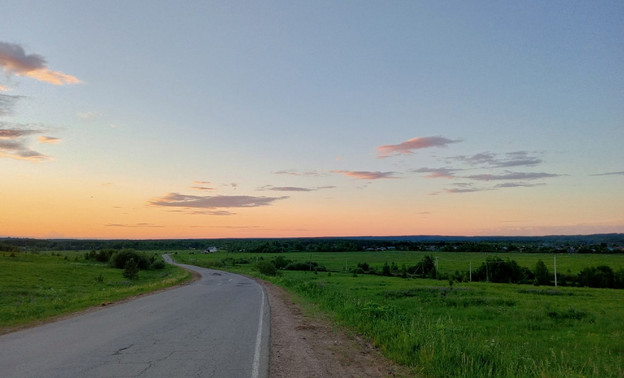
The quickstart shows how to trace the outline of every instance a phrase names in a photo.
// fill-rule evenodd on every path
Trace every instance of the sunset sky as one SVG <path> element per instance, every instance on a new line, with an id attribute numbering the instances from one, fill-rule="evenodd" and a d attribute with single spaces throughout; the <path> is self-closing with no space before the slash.
<path id="1" fill-rule="evenodd" d="M 388 235 L 538 235 L 624 232 L 624 1 L 155 1 L 53 1 L 1 0 L 0 15 L 0 237 L 75 238 L 193 238 Z"/>

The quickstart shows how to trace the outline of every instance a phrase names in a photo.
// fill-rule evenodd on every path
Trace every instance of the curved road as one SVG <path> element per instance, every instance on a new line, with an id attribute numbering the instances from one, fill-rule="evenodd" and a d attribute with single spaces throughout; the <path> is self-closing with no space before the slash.
<path id="1" fill-rule="evenodd" d="M 269 334 L 269 309 L 264 289 L 253 280 L 235 274 L 185 265 L 180 265 L 201 274 L 201 279 L 190 284 L 52 323 L 0 336 L 0 376 L 5 377 L 235 377 L 256 378 L 268 377 Z"/>

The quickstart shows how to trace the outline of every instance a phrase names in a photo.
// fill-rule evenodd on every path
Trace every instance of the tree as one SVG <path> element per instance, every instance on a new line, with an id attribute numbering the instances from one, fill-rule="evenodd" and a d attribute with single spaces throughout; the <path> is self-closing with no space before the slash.
<path id="1" fill-rule="evenodd" d="M 548 269 L 545 264 L 542 260 L 538 260 L 536 264 L 535 270 L 534 275 L 535 273 L 535 280 L 538 285 L 549 285 L 550 283 L 550 275 Z"/>

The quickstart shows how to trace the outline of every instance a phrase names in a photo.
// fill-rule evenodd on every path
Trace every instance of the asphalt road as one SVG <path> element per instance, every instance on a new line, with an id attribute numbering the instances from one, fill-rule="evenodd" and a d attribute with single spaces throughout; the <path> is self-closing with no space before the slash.
<path id="1" fill-rule="evenodd" d="M 210 377 L 225 378 L 232 377 L 259 378 L 268 376 L 269 334 L 269 308 L 264 289 L 254 281 L 239 275 L 191 266 L 184 266 L 200 273 L 203 277 L 194 283 L 62 320 L 0 336 L 0 377 Z"/>

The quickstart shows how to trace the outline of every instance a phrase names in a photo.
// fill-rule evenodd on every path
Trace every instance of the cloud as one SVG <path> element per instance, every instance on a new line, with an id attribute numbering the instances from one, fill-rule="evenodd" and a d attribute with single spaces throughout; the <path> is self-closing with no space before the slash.
<path id="1" fill-rule="evenodd" d="M 618 172 L 610 172 L 597 174 L 593 174 L 590 176 L 602 176 L 619 175 L 624 175 L 624 171 L 620 171 Z"/>
<path id="2" fill-rule="evenodd" d="M 117 224 L 113 223 L 111 224 L 106 224 L 103 226 L 107 227 L 111 227 L 130 228 L 163 228 L 163 226 L 146 223 L 126 224 Z"/>
<path id="3" fill-rule="evenodd" d="M 412 170 L 412 172 L 421 173 L 430 173 L 424 177 L 431 178 L 449 178 L 447 179 L 455 178 L 454 172 L 458 171 L 460 169 L 444 168 L 427 168 L 423 168 Z"/>
<path id="4" fill-rule="evenodd" d="M 200 210 L 195 209 L 191 210 L 171 210 L 171 212 L 181 213 L 193 215 L 202 215 L 221 216 L 225 216 L 236 215 L 236 213 L 224 210 Z"/>
<path id="5" fill-rule="evenodd" d="M 454 188 L 450 189 L 445 189 L 445 192 L 448 193 L 454 194 L 461 193 L 469 193 L 482 191 L 485 189 L 473 188 Z"/>
<path id="6" fill-rule="evenodd" d="M 495 175 L 493 174 L 485 174 L 473 175 L 465 177 L 469 179 L 483 181 L 511 180 L 531 180 L 549 178 L 557 177 L 561 176 L 557 174 L 545 173 L 535 173 L 513 172 L 506 171 L 504 174 Z"/>
<path id="7" fill-rule="evenodd" d="M 38 142 L 41 144 L 53 144 L 60 143 L 62 139 L 58 138 L 49 136 L 39 136 L 38 138 Z"/>
<path id="8" fill-rule="evenodd" d="M 0 157 L 6 157 L 19 160 L 26 160 L 36 162 L 50 159 L 50 157 L 29 148 L 28 143 L 28 138 L 29 136 L 43 133 L 45 131 L 30 125 L 20 125 L 4 122 L 0 122 Z M 47 139 L 52 137 L 43 137 Z"/>
<path id="9" fill-rule="evenodd" d="M 41 133 L 41 130 L 33 129 L 7 128 L 1 128 L 4 127 L 9 127 L 13 124 L 6 123 L 4 122 L 0 122 L 0 139 L 9 139 L 18 138 L 30 135 L 37 134 Z"/>
<path id="10" fill-rule="evenodd" d="M 498 184 L 494 187 L 497 188 L 504 188 L 523 187 L 532 187 L 546 185 L 542 183 L 533 184 L 525 183 L 513 183 L 509 182 L 511 183 L 506 183 Z"/>
<path id="11" fill-rule="evenodd" d="M 92 111 L 88 111 L 84 112 L 80 112 L 76 113 L 76 116 L 80 119 L 84 121 L 92 121 L 98 119 L 102 117 L 102 114 L 98 112 Z"/>
<path id="12" fill-rule="evenodd" d="M 0 116 L 5 116 L 12 115 L 14 108 L 16 104 L 23 96 L 14 96 L 10 95 L 0 94 Z"/>
<path id="13" fill-rule="evenodd" d="M 326 186 L 311 188 L 299 187 L 287 186 L 277 187 L 269 185 L 257 189 L 262 191 L 265 190 L 275 191 L 298 192 L 309 192 L 321 190 L 326 189 L 332 189 L 336 187 L 334 186 Z"/>
<path id="14" fill-rule="evenodd" d="M 273 172 L 271 173 L 281 175 L 302 176 L 322 176 L 326 175 L 315 170 L 297 171 L 299 170 L 282 170 Z"/>
<path id="15" fill-rule="evenodd" d="M 515 152 L 506 153 L 502 158 L 499 154 L 488 152 L 484 152 L 469 156 L 460 156 L 453 158 L 453 159 L 465 162 L 472 166 L 482 166 L 500 168 L 505 168 L 521 166 L 535 166 L 542 163 L 542 159 L 532 155 L 526 151 L 517 151 Z"/>
<path id="16" fill-rule="evenodd" d="M 201 209 L 232 208 L 241 208 L 267 206 L 276 201 L 288 198 L 290 197 L 265 197 L 243 196 L 203 196 L 187 195 L 176 193 L 170 193 L 160 198 L 149 201 L 149 205 L 165 207 L 174 207 L 188 209 L 200 208 Z"/>
<path id="17" fill-rule="evenodd" d="M 459 142 L 459 140 L 452 140 L 438 136 L 431 137 L 419 137 L 413 138 L 399 144 L 393 145 L 383 145 L 377 147 L 378 154 L 378 158 L 385 158 L 393 155 L 412 154 L 413 150 L 434 147 L 445 147 L 449 144 Z"/>
<path id="18" fill-rule="evenodd" d="M 3 42 L 0 42 L 0 66 L 6 74 L 12 74 L 30 77 L 42 81 L 57 85 L 72 84 L 80 83 L 80 80 L 73 76 L 56 71 L 52 71 L 47 67 L 45 58 L 37 54 L 26 54 L 25 50 L 20 45 Z"/>
<path id="19" fill-rule="evenodd" d="M 370 180 L 385 179 L 396 179 L 399 177 L 395 177 L 396 172 L 386 172 L 374 171 L 376 172 L 368 171 L 353 171 L 337 170 L 333 170 L 332 173 L 344 174 L 346 176 L 358 179 Z"/>

